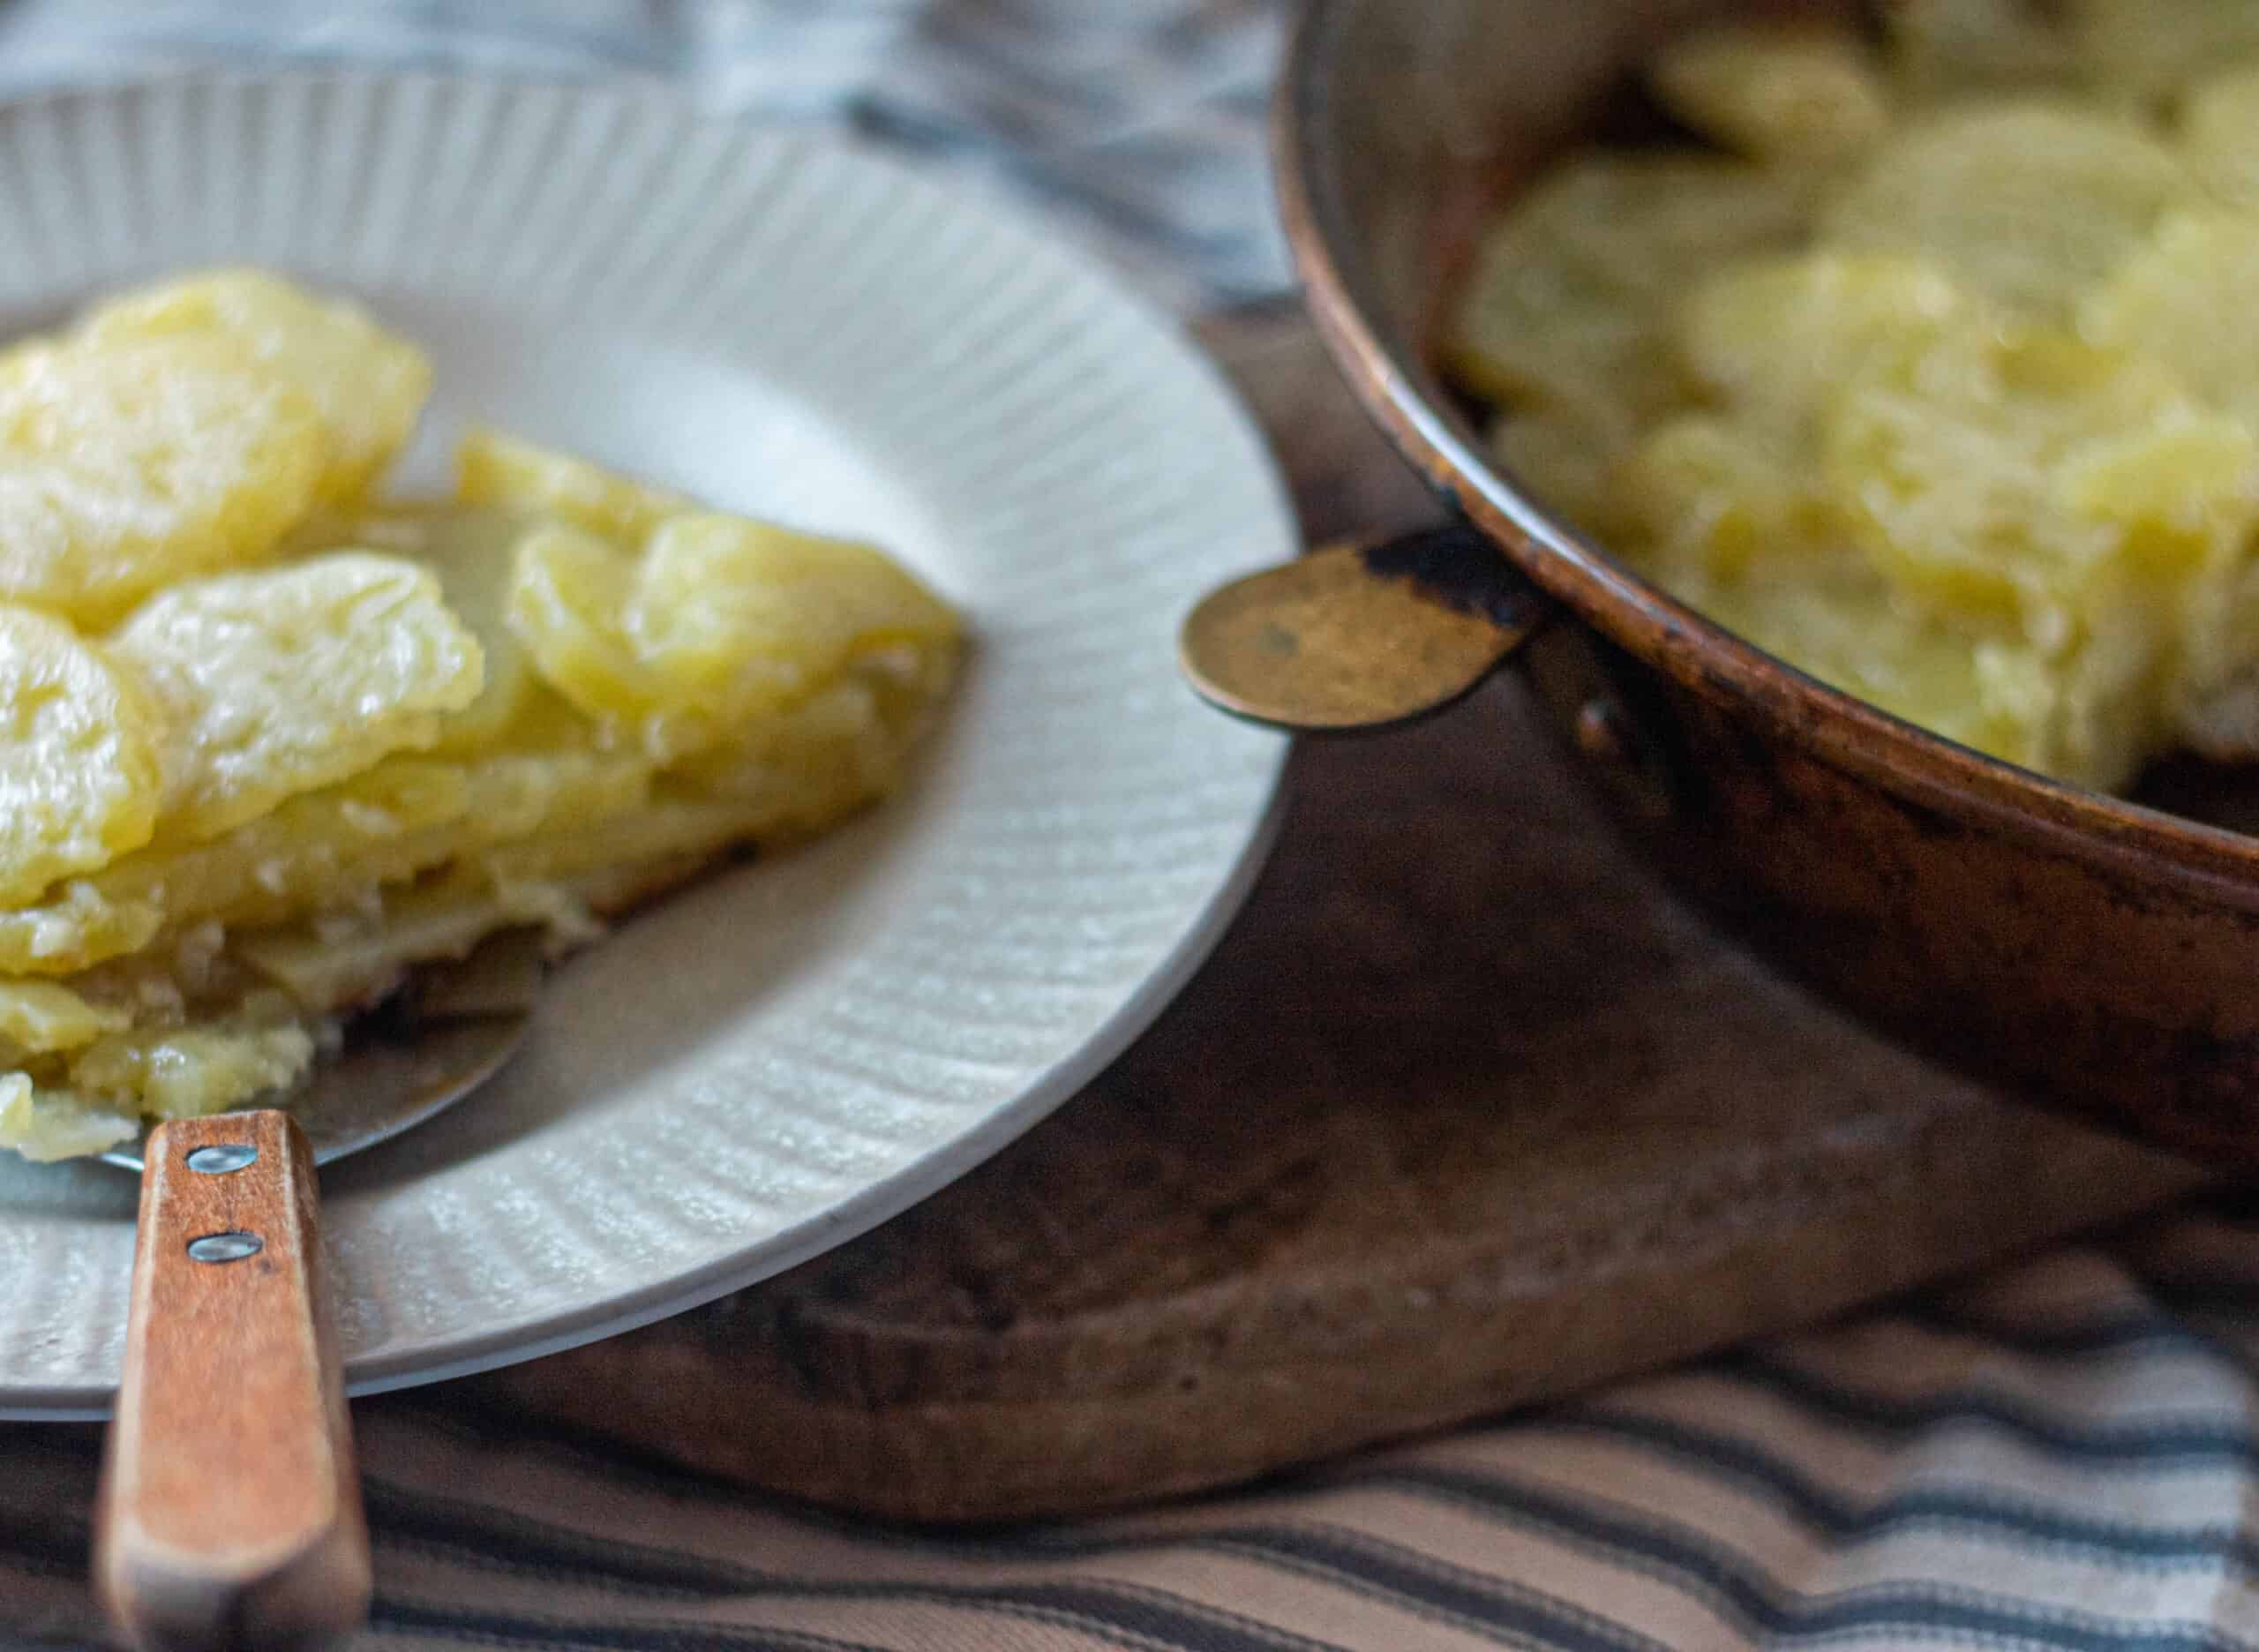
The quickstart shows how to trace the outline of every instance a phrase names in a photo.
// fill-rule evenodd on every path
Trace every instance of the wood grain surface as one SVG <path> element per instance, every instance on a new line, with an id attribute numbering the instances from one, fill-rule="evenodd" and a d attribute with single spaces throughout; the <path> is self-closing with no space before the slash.
<path id="1" fill-rule="evenodd" d="M 362 1621 L 370 1593 L 370 1561 L 337 1354 L 320 1276 L 314 1169 L 304 1137 L 286 1113 L 266 1110 L 163 1124 L 148 1139 L 124 1371 L 104 1462 L 94 1564 L 96 1584 L 113 1618 L 139 1644 L 169 1652 L 271 1652 L 323 1645 Z M 196 1243 L 216 1237 L 236 1242 L 217 1259 L 198 1260 Z M 251 1153 L 247 1162 L 191 1159 L 206 1149 Z"/>
<path id="2" fill-rule="evenodd" d="M 1089 1091 L 989 1164 L 891 1224 L 785 1276 L 644 1332 L 486 1377 L 455 1393 L 639 1446 L 756 1485 L 882 1516 L 969 1521 L 1092 1509 L 1227 1483 L 1332 1452 L 1551 1397 L 1835 1311 L 2160 1202 L 2196 1184 L 2191 1167 L 2000 1100 L 1883 1043 L 1724 945 L 1673 902 L 1607 827 L 1508 678 L 1430 723 L 1378 738 L 1305 744 L 1291 767 L 1292 807 L 1276 856 L 1240 923 L 1162 1021 Z M 1430 507 L 1363 425 L 1299 322 L 1280 315 L 1242 319 L 1216 341 L 1281 447 L 1312 536 L 1419 521 Z"/>

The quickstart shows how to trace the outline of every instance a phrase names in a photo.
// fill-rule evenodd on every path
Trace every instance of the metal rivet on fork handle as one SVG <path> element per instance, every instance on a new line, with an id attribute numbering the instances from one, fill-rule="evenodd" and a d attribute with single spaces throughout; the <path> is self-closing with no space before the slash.
<path id="1" fill-rule="evenodd" d="M 249 1144 L 214 1144 L 196 1148 L 186 1155 L 184 1162 L 191 1171 L 210 1175 L 231 1173 L 246 1168 L 257 1161 L 259 1151 Z"/>
<path id="2" fill-rule="evenodd" d="M 200 1263 L 220 1264 L 244 1259 L 259 1253 L 263 1248 L 263 1239 L 256 1235 L 237 1231 L 206 1235 L 190 1241 L 185 1250 L 191 1258 Z"/>

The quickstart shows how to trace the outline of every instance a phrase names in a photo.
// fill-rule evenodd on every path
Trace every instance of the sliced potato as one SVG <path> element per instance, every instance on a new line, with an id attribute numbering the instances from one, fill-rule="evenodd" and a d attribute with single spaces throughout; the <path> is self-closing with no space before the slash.
<path id="1" fill-rule="evenodd" d="M 635 642 L 663 685 L 665 702 L 709 713 L 725 727 L 742 726 L 808 697 L 867 657 L 897 651 L 924 658 L 954 649 L 956 618 L 919 581 L 874 547 L 715 513 L 670 517 L 652 536 L 645 551 L 628 626 Z"/>
<path id="2" fill-rule="evenodd" d="M 37 1163 L 98 1154 L 137 1137 L 140 1121 L 131 1110 L 94 1105 L 77 1096 L 38 1090 L 26 1073 L 0 1071 L 0 1145 Z"/>
<path id="3" fill-rule="evenodd" d="M 61 620 L 29 609 L 0 603 L 0 903 L 19 904 L 36 897 L 57 879 L 100 867 L 150 839 L 163 793 L 160 757 L 168 732 L 150 695 L 133 675 Z"/>
<path id="4" fill-rule="evenodd" d="M 228 268 L 169 282 L 116 297 L 94 309 L 81 324 L 79 334 L 97 345 L 170 338 L 221 337 L 240 346 L 260 367 L 307 398 L 318 411 L 329 438 L 318 495 L 329 502 L 349 501 L 366 491 L 409 438 L 430 392 L 432 373 L 425 355 L 409 341 L 384 331 L 354 304 L 319 298 L 266 272 Z"/>
<path id="5" fill-rule="evenodd" d="M 169 1119 L 205 1116 L 278 1094 L 296 1085 L 312 1066 L 316 1044 L 306 1027 L 278 1006 L 265 1013 L 248 1011 L 212 1022 L 177 1028 L 148 1027 L 105 1035 L 70 1061 L 67 1091 L 93 1107 Z"/>
<path id="6" fill-rule="evenodd" d="M 1812 421 L 1837 388 L 1928 349 L 1942 330 L 1969 320 L 1974 303 L 1939 266 L 1920 256 L 1824 251 L 1741 262 L 1695 287 L 1674 335 L 1688 371 L 1707 395 L 1789 444 L 1801 444 Z"/>
<path id="7" fill-rule="evenodd" d="M 1651 433 L 1622 470 L 1623 507 L 1647 555 L 1665 568 L 1699 570 L 1704 578 L 1741 578 L 1764 567 L 1787 580 L 1808 576 L 1814 566 L 1849 549 L 1849 529 L 1802 454 L 1731 421 L 1693 413 L 1666 422 Z"/>
<path id="8" fill-rule="evenodd" d="M 501 747 L 547 694 L 507 620 L 507 610 L 515 544 L 539 526 L 539 519 L 508 511 L 445 504 L 392 507 L 326 520 L 311 527 L 301 538 L 309 550 L 361 548 L 410 558 L 436 574 L 447 607 L 477 640 L 484 666 L 481 693 L 469 706 L 443 717 L 434 755 L 471 755 Z"/>
<path id="9" fill-rule="evenodd" d="M 2157 360 L 2206 401 L 2259 427 L 2259 307 L 2252 300 L 2259 287 L 2259 216 L 2217 209 L 2169 214 L 2151 238 L 2135 249 L 2106 282 L 2088 295 L 2078 310 L 2081 334 L 2098 343 Z"/>
<path id="10" fill-rule="evenodd" d="M 172 727 L 165 831 L 185 841 L 206 838 L 266 812 L 287 798 L 348 777 L 397 750 L 429 747 L 437 740 L 443 715 L 469 707 L 481 690 L 482 665 L 477 642 L 447 608 L 433 574 L 400 559 L 346 552 L 272 570 L 183 582 L 150 599 L 115 634 L 111 648 L 146 684 Z"/>
<path id="11" fill-rule="evenodd" d="M 1673 41 L 1650 64 L 1647 79 L 1659 102 L 1686 126 L 1724 148 L 1757 160 L 1799 167 L 1827 165 L 1867 147 L 1879 139 L 1891 122 L 1890 102 L 1880 74 L 1865 42 L 1849 30 L 1827 26 L 1740 22 L 1713 26 Z"/>
<path id="12" fill-rule="evenodd" d="M 2123 534 L 2111 524 L 2068 510 L 2053 481 L 2058 466 L 2083 443 L 2188 416 L 2194 409 L 2174 380 L 2151 363 L 2043 329 L 2002 331 L 1980 325 L 1948 330 L 1934 346 L 1888 375 L 1871 375 L 1842 389 L 1825 421 L 1822 451 L 1827 477 L 1878 567 L 1910 595 L 1967 616 L 1973 624 L 2006 626 L 2044 652 L 2068 645 L 2100 597 L 2097 582 L 2121 551 Z"/>
<path id="13" fill-rule="evenodd" d="M 1931 259 L 1970 289 L 2043 321 L 2065 321 L 2080 298 L 2149 236 L 2167 208 L 2188 200 L 2196 187 L 2188 169 L 2165 145 L 2128 122 L 2068 103 L 2028 101 L 1955 111 L 1913 124 L 1883 144 L 1849 187 L 1822 213 L 1820 234 L 1837 251 L 1905 253 Z"/>
<path id="14" fill-rule="evenodd" d="M 17 1057 L 78 1049 L 107 1032 L 123 1030 L 131 1021 L 127 1013 L 114 1006 L 94 1003 L 63 984 L 45 980 L 0 980 L 0 1047 Z"/>
<path id="15" fill-rule="evenodd" d="M 1597 155 L 1572 160 L 1541 184 L 1485 239 L 1446 340 L 1450 366 L 1474 391 L 1520 410 L 1565 415 L 1626 447 L 1640 424 L 1684 401 L 1684 385 L 1662 344 L 1678 297 L 1706 274 L 1739 256 L 1791 244 L 1805 225 L 1809 213 L 1801 184 L 1752 165 L 1709 158 Z"/>
<path id="16" fill-rule="evenodd" d="M 641 558 L 628 558 L 594 536 L 568 528 L 543 529 L 520 543 L 509 601 L 509 621 L 545 680 L 586 716 L 663 762 L 735 740 L 735 733 L 815 695 L 864 657 L 897 651 L 927 664 L 952 659 L 957 640 L 954 616 L 912 577 L 875 550 L 710 512 L 672 515 L 651 535 Z"/>
<path id="17" fill-rule="evenodd" d="M 634 558 L 595 532 L 574 525 L 554 524 L 536 529 L 516 544 L 507 602 L 507 624 L 544 680 L 607 734 L 624 730 L 641 732 L 661 710 L 658 687 L 645 669 L 627 628 L 640 570 Z M 653 744 L 664 749 L 676 742 L 657 738 Z"/>
<path id="18" fill-rule="evenodd" d="M 231 339 L 181 335 L 97 344 L 33 342 L 0 354 L 0 598 L 38 604 L 93 627 L 111 621 L 143 596 L 172 581 L 266 559 L 314 499 L 329 447 L 319 411 L 303 393 L 266 372 Z"/>
<path id="19" fill-rule="evenodd" d="M 468 433 L 458 448 L 456 496 L 465 505 L 554 518 L 609 538 L 625 548 L 638 545 L 666 516 L 698 507 L 686 497 L 605 469 L 590 462 L 543 447 L 498 431 L 481 428 Z"/>

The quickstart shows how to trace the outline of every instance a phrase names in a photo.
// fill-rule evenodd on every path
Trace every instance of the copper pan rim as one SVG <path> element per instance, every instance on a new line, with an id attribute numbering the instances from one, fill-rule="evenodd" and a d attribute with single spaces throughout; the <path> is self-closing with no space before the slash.
<path id="1" fill-rule="evenodd" d="M 1350 0 L 1307 0 L 1290 43 L 1272 114 L 1272 159 L 1279 205 L 1304 299 L 1315 324 L 1371 417 L 1439 493 L 1490 535 L 1535 582 L 1584 621 L 1685 686 L 1741 703 L 1766 728 L 1812 749 L 1831 764 L 1948 815 L 1984 815 L 2090 858 L 2100 853 L 2134 873 L 2164 860 L 2248 901 L 2259 891 L 2259 838 L 2046 777 L 1946 740 L 1827 685 L 1744 642 L 1635 574 L 1592 540 L 1543 509 L 1490 464 L 1466 424 L 1422 388 L 1421 371 L 1383 335 L 1372 282 L 1342 204 L 1333 197 L 1324 159 L 1339 26 Z"/>

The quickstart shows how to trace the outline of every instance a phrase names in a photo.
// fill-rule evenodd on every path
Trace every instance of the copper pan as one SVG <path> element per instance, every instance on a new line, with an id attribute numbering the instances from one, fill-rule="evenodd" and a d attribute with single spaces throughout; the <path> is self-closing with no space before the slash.
<path id="1" fill-rule="evenodd" d="M 1422 349 L 1475 225 L 1546 155 L 1620 117 L 1627 70 L 1670 30 L 1738 6 L 1691 0 L 1316 0 L 1302 18 L 1278 104 L 1276 163 L 1283 213 L 1310 305 L 1339 364 L 1398 447 L 1475 530 L 1505 553 L 1497 573 L 1550 614 L 1516 658 L 1622 819 L 1677 886 L 1779 962 L 1871 1020 L 2047 1102 L 2105 1116 L 2135 1134 L 2259 1168 L 2259 839 L 2233 829 L 2238 810 L 2259 824 L 2259 775 L 2207 777 L 2131 802 L 2049 781 L 1928 734 L 1805 676 L 1677 604 L 1544 508 L 1490 461 Z"/>

